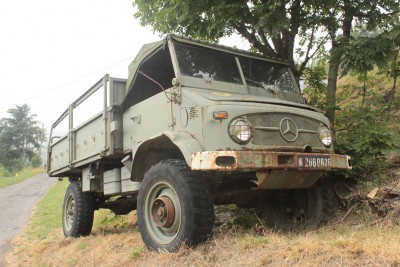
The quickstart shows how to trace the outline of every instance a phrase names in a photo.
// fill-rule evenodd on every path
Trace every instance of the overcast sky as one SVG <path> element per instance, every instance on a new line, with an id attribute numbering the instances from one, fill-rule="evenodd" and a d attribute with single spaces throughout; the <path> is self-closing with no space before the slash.
<path id="1" fill-rule="evenodd" d="M 133 18 L 134 10 L 130 0 L 72 0 L 68 1 L 50 0 L 22 0 L 18 1 L 0 1 L 0 117 L 5 117 L 9 108 L 16 104 L 20 105 L 27 103 L 31 108 L 33 113 L 38 114 L 38 120 L 43 121 L 47 129 L 68 106 L 72 102 L 105 74 L 109 73 L 113 77 L 127 78 L 127 66 L 143 44 L 160 39 L 149 27 L 140 27 L 138 22 Z"/>
<path id="2" fill-rule="evenodd" d="M 2 0 L 0 6 L 0 118 L 7 116 L 7 110 L 15 105 L 21 105 L 27 103 L 39 121 L 43 122 L 48 131 L 52 124 L 71 103 L 107 73 L 113 77 L 126 78 L 128 74 L 127 67 L 143 44 L 161 39 L 160 34 L 153 34 L 151 27 L 141 27 L 133 15 L 135 11 L 130 0 L 72 0 L 68 1 L 52 0 L 26 0 L 12 1 Z M 230 40 L 221 43 L 232 43 Z M 238 47 L 242 45 L 235 43 Z"/>

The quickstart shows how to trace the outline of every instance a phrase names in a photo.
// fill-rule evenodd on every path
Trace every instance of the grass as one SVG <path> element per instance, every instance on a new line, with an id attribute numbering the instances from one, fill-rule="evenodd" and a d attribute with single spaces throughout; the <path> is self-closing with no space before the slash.
<path id="1" fill-rule="evenodd" d="M 264 227 L 261 222 L 254 218 L 254 212 L 242 211 L 232 206 L 225 208 L 217 207 L 217 217 L 228 223 L 214 227 L 214 235 L 210 240 L 195 248 L 182 247 L 178 253 L 157 253 L 146 249 L 138 232 L 136 212 L 123 216 L 116 216 L 107 210 L 96 211 L 92 236 L 73 239 L 63 237 L 61 225 L 61 209 L 64 193 L 69 182 L 64 181 L 56 184 L 39 204 L 25 233 L 15 241 L 16 248 L 12 255 L 7 256 L 8 266 L 148 266 L 400 266 L 400 229 L 399 225 L 383 226 L 369 226 L 363 214 L 351 213 L 344 222 L 340 221 L 344 214 L 339 215 L 328 224 L 316 231 L 284 234 L 272 231 Z"/>
<path id="2" fill-rule="evenodd" d="M 40 202 L 37 206 L 34 215 L 31 220 L 30 224 L 25 233 L 24 237 L 30 240 L 43 240 L 51 233 L 55 230 L 59 228 L 62 222 L 61 220 L 62 212 L 62 205 L 66 189 L 69 183 L 67 179 L 62 181 L 58 181 L 48 192 L 45 196 Z"/>
<path id="3" fill-rule="evenodd" d="M 8 177 L 0 177 L 0 188 L 2 188 L 18 183 L 30 178 L 35 175 L 44 171 L 42 168 L 27 168 L 18 173 L 14 176 Z"/>
<path id="4" fill-rule="evenodd" d="M 215 227 L 213 238 L 205 243 L 195 248 L 183 248 L 177 253 L 158 253 L 147 250 L 141 239 L 137 228 L 135 211 L 125 216 L 115 216 L 105 209 L 96 212 L 94 229 L 91 236 L 74 239 L 68 238 L 63 238 L 61 227 L 61 206 L 62 198 L 67 182 L 62 182 L 55 185 L 39 205 L 25 234 L 15 242 L 17 248 L 14 253 L 6 258 L 10 266 L 169 266 L 307 266 L 400 266 L 400 226 L 383 227 L 364 226 L 360 228 L 353 225 L 355 218 L 348 222 L 342 222 L 338 219 L 316 231 L 300 233 L 283 234 L 274 232 L 265 228 L 260 232 L 261 226 L 257 225 L 248 230 L 246 221 L 244 227 L 234 222 L 229 229 Z M 235 210 L 231 213 L 244 219 L 244 214 Z"/>

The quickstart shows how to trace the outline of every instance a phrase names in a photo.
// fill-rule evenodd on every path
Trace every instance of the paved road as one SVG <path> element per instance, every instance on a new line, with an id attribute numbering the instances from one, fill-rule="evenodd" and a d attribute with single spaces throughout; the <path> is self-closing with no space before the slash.
<path id="1" fill-rule="evenodd" d="M 37 202 L 57 180 L 56 178 L 49 178 L 44 172 L 29 179 L 17 184 L 4 188 L 0 189 L 0 267 L 4 265 L 4 255 L 12 248 L 11 244 L 11 240 L 23 232 L 22 231 L 28 223 L 33 208 Z"/>

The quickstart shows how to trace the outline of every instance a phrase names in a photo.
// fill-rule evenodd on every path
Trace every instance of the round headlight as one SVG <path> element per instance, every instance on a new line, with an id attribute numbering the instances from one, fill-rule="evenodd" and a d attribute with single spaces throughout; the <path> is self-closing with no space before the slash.
<path id="1" fill-rule="evenodd" d="M 252 130 L 251 125 L 248 121 L 241 117 L 233 119 L 230 124 L 228 129 L 230 137 L 237 143 L 241 144 L 245 144 L 249 142 L 252 136 Z"/>
<path id="2" fill-rule="evenodd" d="M 329 128 L 325 126 L 321 126 L 319 129 L 318 133 L 318 137 L 325 147 L 329 148 L 331 146 L 332 142 L 332 134 Z"/>

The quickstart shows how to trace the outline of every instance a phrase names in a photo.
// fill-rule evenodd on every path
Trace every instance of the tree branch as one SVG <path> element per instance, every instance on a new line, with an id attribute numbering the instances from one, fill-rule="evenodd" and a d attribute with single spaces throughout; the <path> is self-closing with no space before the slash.
<path id="1" fill-rule="evenodd" d="M 319 50 L 321 46 L 325 43 L 328 38 L 329 34 L 327 34 L 319 43 L 316 47 L 314 51 L 313 51 L 310 56 L 309 53 L 311 49 L 308 50 L 306 56 L 304 60 L 301 64 L 299 68 L 299 72 L 302 73 L 307 65 L 310 59 L 311 60 Z M 308 47 L 310 48 L 311 46 L 311 44 L 310 44 L 312 40 L 311 39 Z"/>
<path id="2" fill-rule="evenodd" d="M 240 34 L 249 41 L 250 44 L 263 54 L 267 56 L 277 56 L 277 53 L 273 50 L 269 44 L 264 45 L 259 41 L 257 39 L 255 34 L 249 32 L 244 24 L 245 23 L 237 23 L 233 25 L 233 28 Z"/>
<path id="3" fill-rule="evenodd" d="M 266 46 L 271 50 L 274 51 L 274 50 L 270 45 L 266 37 L 264 32 L 261 30 L 259 28 L 257 32 L 264 44 Z"/>

